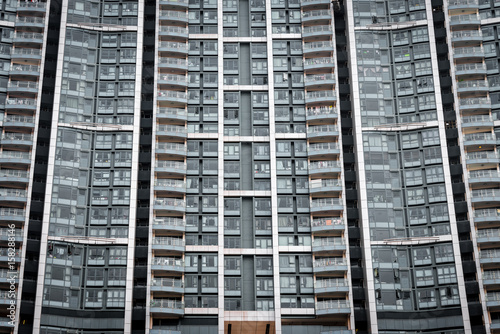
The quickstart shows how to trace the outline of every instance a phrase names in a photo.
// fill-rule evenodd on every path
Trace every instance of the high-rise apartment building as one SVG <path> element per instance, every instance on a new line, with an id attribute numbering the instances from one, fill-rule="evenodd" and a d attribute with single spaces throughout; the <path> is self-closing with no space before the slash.
<path id="1" fill-rule="evenodd" d="M 500 156 L 497 149 L 500 135 L 500 1 L 490 0 L 87 0 L 5 1 L 0 6 L 0 333 L 25 334 L 369 334 L 483 334 L 500 333 Z"/>

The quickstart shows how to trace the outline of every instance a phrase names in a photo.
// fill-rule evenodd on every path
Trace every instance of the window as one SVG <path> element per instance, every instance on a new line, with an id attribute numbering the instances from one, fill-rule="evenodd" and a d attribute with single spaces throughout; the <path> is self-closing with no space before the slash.
<path id="1" fill-rule="evenodd" d="M 451 244 L 444 244 L 442 245 L 436 245 L 434 248 L 436 263 L 450 262 L 454 262 L 453 249 Z"/>
<path id="2" fill-rule="evenodd" d="M 106 304 L 108 308 L 120 307 L 119 308 L 126 306 L 125 305 L 125 290 L 121 289 L 123 290 L 107 290 L 107 299 Z"/>
<path id="3" fill-rule="evenodd" d="M 414 265 L 427 265 L 432 263 L 431 254 L 431 252 L 429 248 L 418 248 L 413 250 Z"/>
<path id="4" fill-rule="evenodd" d="M 456 270 L 454 265 L 449 265 L 451 266 L 447 266 L 437 267 L 437 275 L 438 283 L 441 284 L 449 284 L 456 283 L 457 281 L 456 274 Z"/>
<path id="5" fill-rule="evenodd" d="M 427 183 L 445 182 L 444 181 L 444 174 L 443 167 L 441 166 L 430 166 L 425 169 Z"/>

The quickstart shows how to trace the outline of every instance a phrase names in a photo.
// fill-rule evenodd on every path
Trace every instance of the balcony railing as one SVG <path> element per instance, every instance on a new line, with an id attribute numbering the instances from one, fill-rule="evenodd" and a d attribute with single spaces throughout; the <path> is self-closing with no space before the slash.
<path id="1" fill-rule="evenodd" d="M 346 300 L 340 299 L 328 299 L 326 300 L 318 300 L 316 305 L 316 309 L 319 310 L 335 309 L 339 309 L 350 308 L 349 304 Z"/>
<path id="2" fill-rule="evenodd" d="M 151 281 L 151 285 L 154 286 L 165 287 L 182 288 L 184 287 L 184 283 L 181 279 L 169 278 L 153 278 Z"/>
<path id="3" fill-rule="evenodd" d="M 481 88 L 488 87 L 488 85 L 487 81 L 483 80 L 470 80 L 468 81 L 464 81 L 458 82 L 458 87 L 459 89 L 468 88 Z"/>
<path id="4" fill-rule="evenodd" d="M 493 229 L 483 229 L 477 230 L 477 237 L 480 238 L 487 238 L 496 237 L 500 237 L 500 229 L 496 228 L 491 228 Z"/>
<path id="5" fill-rule="evenodd" d="M 305 42 L 303 46 L 303 50 L 308 50 L 320 48 L 332 48 L 333 46 L 333 42 L 331 41 L 320 41 L 316 42 Z"/>
<path id="6" fill-rule="evenodd" d="M 169 257 L 153 257 L 152 261 L 152 265 L 165 266 L 180 267 L 184 267 L 184 262 L 183 260 L 179 258 Z"/>
<path id="7" fill-rule="evenodd" d="M 155 200 L 155 205 L 172 206 L 172 207 L 185 208 L 185 202 L 183 199 L 171 198 L 164 198 L 156 197 Z"/>
<path id="8" fill-rule="evenodd" d="M 315 238 L 313 242 L 313 246 L 340 246 L 345 245 L 345 241 L 343 238 L 339 237 L 319 237 Z"/>
<path id="9" fill-rule="evenodd" d="M 472 197 L 475 198 L 492 197 L 496 197 L 500 196 L 500 189 L 480 189 L 478 190 L 473 190 L 472 193 Z"/>
<path id="10" fill-rule="evenodd" d="M 43 39 L 44 34 L 33 32 L 17 32 L 14 34 L 14 38 L 23 39 Z"/>
<path id="11" fill-rule="evenodd" d="M 310 65 L 308 66 L 327 64 L 335 64 L 334 59 L 331 57 L 320 57 L 316 58 L 308 58 L 304 60 L 304 65 Z"/>
<path id="12" fill-rule="evenodd" d="M 34 123 L 34 117 L 30 116 L 16 115 L 9 114 L 5 116 L 4 121 L 4 122 L 21 123 L 29 124 L 30 123 Z"/>
<path id="13" fill-rule="evenodd" d="M 486 296 L 486 300 L 490 302 L 491 301 L 493 301 L 500 302 L 500 292 L 487 292 Z"/>
<path id="14" fill-rule="evenodd" d="M 500 177 L 500 173 L 496 170 L 475 170 L 469 172 L 469 178 L 496 178 Z"/>
<path id="15" fill-rule="evenodd" d="M 27 48 L 17 48 L 17 47 L 13 49 L 12 54 L 15 55 L 28 55 L 41 56 L 41 49 Z"/>
<path id="16" fill-rule="evenodd" d="M 0 177 L 19 178 L 28 178 L 29 174 L 28 171 L 24 170 L 4 169 L 0 169 Z"/>
<path id="17" fill-rule="evenodd" d="M 467 63 L 465 64 L 457 64 L 455 68 L 457 72 L 460 71 L 471 71 L 486 70 L 486 65 L 483 63 Z"/>
<path id="18" fill-rule="evenodd" d="M 461 47 L 453 48 L 453 54 L 456 55 L 465 55 L 470 54 L 472 55 L 477 54 L 479 55 L 484 53 L 484 50 L 482 46 L 476 46 L 474 47 Z"/>
<path id="19" fill-rule="evenodd" d="M 465 98 L 463 99 L 459 99 L 459 105 L 462 106 L 478 105 L 483 104 L 491 104 L 491 100 L 488 98 Z M 465 116 L 461 119 L 463 119 L 471 116 Z M 484 115 L 479 115 L 482 116 L 486 116 Z"/>
<path id="20" fill-rule="evenodd" d="M 339 187 L 343 186 L 341 180 L 337 179 L 314 179 L 316 180 L 311 180 L 309 183 L 309 188 L 313 189 L 315 188 L 334 187 Z"/>
<path id="21" fill-rule="evenodd" d="M 500 208 L 488 208 L 486 209 L 478 209 L 474 210 L 474 217 L 477 218 L 499 217 L 500 217 Z"/>
<path id="22" fill-rule="evenodd" d="M 172 150 L 181 151 L 185 151 L 186 149 L 186 148 L 185 144 L 180 143 L 164 142 L 157 142 L 156 148 L 159 149 Z"/>
<path id="23" fill-rule="evenodd" d="M 489 280 L 500 279 L 500 270 L 487 270 L 483 272 L 483 279 L 485 280 Z"/>
<path id="24" fill-rule="evenodd" d="M 187 84 L 187 76 L 183 75 L 167 74 L 160 74 L 158 78 L 159 78 L 159 80 L 169 81 L 183 83 Z"/>
<path id="25" fill-rule="evenodd" d="M 478 152 L 474 152 L 468 153 L 466 155 L 466 160 L 483 159 L 498 159 L 499 157 L 498 153 L 493 151 L 482 151 Z"/>
<path id="26" fill-rule="evenodd" d="M 27 23 L 38 24 L 42 24 L 44 23 L 44 19 L 43 17 L 27 16 L 17 16 L 16 18 L 16 22 L 19 23 Z"/>
<path id="27" fill-rule="evenodd" d="M 0 190 L 0 196 L 11 197 L 25 198 L 27 193 L 27 191 L 22 189 L 15 189 L 3 188 L 1 189 Z"/>
<path id="28" fill-rule="evenodd" d="M 23 217 L 25 216 L 25 212 L 24 209 L 10 208 L 0 208 L 0 216 L 4 217 L 11 216 Z"/>
<path id="29" fill-rule="evenodd" d="M 6 99 L 6 104 L 9 105 L 19 105 L 36 106 L 36 99 L 20 98 L 10 98 Z"/>
<path id="30" fill-rule="evenodd" d="M 315 284 L 315 288 L 323 288 L 342 287 L 347 287 L 348 285 L 345 279 L 343 278 L 328 278 L 324 279 L 317 279 Z"/>
<path id="31" fill-rule="evenodd" d="M 308 26 L 304 27 L 302 33 L 304 34 L 320 32 L 332 32 L 332 28 L 331 25 L 324 25 L 322 26 Z"/>
<path id="32" fill-rule="evenodd" d="M 155 186 L 162 187 L 170 187 L 183 189 L 186 187 L 186 183 L 182 180 L 170 179 L 156 179 L 155 184 Z"/>
<path id="33" fill-rule="evenodd" d="M 335 98 L 336 96 L 335 92 L 331 90 L 324 90 L 320 91 L 310 91 L 306 92 L 306 99 L 310 99 L 327 98 Z"/>
<path id="34" fill-rule="evenodd" d="M 15 133 L 10 132 L 6 133 L 3 133 L 1 139 L 3 140 L 7 140 L 26 141 L 31 141 L 33 140 L 33 136 L 32 134 L 20 133 Z"/>
<path id="35" fill-rule="evenodd" d="M 0 228 L 0 236 L 13 236 L 18 237 L 18 238 L 23 236 L 22 231 L 21 229 L 16 229 L 14 230 L 14 234 L 11 233 L 12 230 L 7 228 Z"/>
<path id="36" fill-rule="evenodd" d="M 471 21 L 478 21 L 480 20 L 479 15 L 475 14 L 464 14 L 462 15 L 455 15 L 450 17 L 450 22 L 453 23 L 463 23 Z"/>
<path id="37" fill-rule="evenodd" d="M 159 168 L 165 168 L 180 169 L 184 169 L 186 168 L 186 164 L 184 162 L 176 161 L 163 161 L 157 160 L 156 163 L 156 167 Z"/>
<path id="38" fill-rule="evenodd" d="M 176 42 L 166 41 L 162 41 L 160 42 L 159 43 L 159 47 L 162 48 L 169 48 L 178 50 L 181 52 L 187 52 L 187 43 Z"/>
<path id="39" fill-rule="evenodd" d="M 465 38 L 482 37 L 482 32 L 479 30 L 464 30 L 460 31 L 456 31 L 452 32 L 452 38 Z"/>
<path id="40" fill-rule="evenodd" d="M 313 262 L 314 267 L 324 267 L 342 265 L 347 265 L 347 262 L 345 258 L 337 257 L 329 257 L 327 258 L 323 258 L 317 259 Z"/>
<path id="41" fill-rule="evenodd" d="M 168 26 L 160 26 L 160 28 L 159 32 L 162 33 L 181 34 L 188 34 L 188 30 L 186 27 Z"/>
<path id="42" fill-rule="evenodd" d="M 340 198 L 321 198 L 317 199 L 312 199 L 311 202 L 311 208 L 319 208 L 331 206 L 336 206 L 343 205 L 343 204 Z"/>
<path id="43" fill-rule="evenodd" d="M 477 6 L 478 4 L 478 0 L 452 0 L 449 2 L 449 6 L 470 5 Z"/>
<path id="44" fill-rule="evenodd" d="M 335 75 L 332 73 L 328 73 L 324 74 L 313 74 L 305 75 L 305 83 L 328 80 L 335 80 Z"/>
<path id="45" fill-rule="evenodd" d="M 184 305 L 182 301 L 178 300 L 170 299 L 153 299 L 152 298 L 150 307 L 157 308 L 176 309 L 180 310 L 184 309 Z"/>
<path id="46" fill-rule="evenodd" d="M 18 8 L 46 8 L 46 3 L 44 2 L 19 1 L 18 4 Z"/>
<path id="47" fill-rule="evenodd" d="M 188 16 L 187 12 L 183 11 L 176 11 L 162 10 L 164 11 L 160 11 L 160 17 L 175 18 L 187 19 L 188 17 Z"/>
<path id="48" fill-rule="evenodd" d="M 161 97 L 167 97 L 179 99 L 187 99 L 187 95 L 186 92 L 177 91 L 165 90 L 158 90 L 158 96 Z"/>
<path id="49" fill-rule="evenodd" d="M 165 132 L 178 133 L 186 133 L 186 127 L 182 126 L 170 125 L 158 124 L 157 127 L 157 131 Z"/>
<path id="50" fill-rule="evenodd" d="M 336 114 L 338 113 L 337 109 L 332 106 L 327 106 L 329 107 L 323 106 L 319 107 L 308 107 L 306 110 L 307 116 L 316 116 L 325 115 Z"/>
<path id="51" fill-rule="evenodd" d="M 323 16 L 331 16 L 331 12 L 328 10 L 314 10 L 310 11 L 305 11 L 302 13 L 302 17 L 305 18 L 313 18 Z"/>
<path id="52" fill-rule="evenodd" d="M 494 134 L 490 133 L 474 133 L 470 134 L 465 134 L 464 136 L 464 140 L 467 141 L 478 141 L 496 140 L 496 138 Z"/>
<path id="53" fill-rule="evenodd" d="M 338 132 L 338 128 L 336 125 L 330 124 L 331 125 L 327 125 L 309 126 L 307 129 L 307 133 L 310 134 L 317 134 L 334 132 Z"/>
<path id="54" fill-rule="evenodd" d="M 488 249 L 486 250 L 481 250 L 480 253 L 480 258 L 483 259 L 498 259 L 498 262 L 500 262 L 500 249 Z"/>
<path id="55" fill-rule="evenodd" d="M 172 116 L 176 116 L 183 117 L 187 115 L 187 111 L 184 109 L 180 108 L 160 107 L 159 109 L 158 107 L 157 114 L 163 115 L 161 114 Z"/>
<path id="56" fill-rule="evenodd" d="M 343 165 L 342 164 L 340 161 L 334 160 L 330 160 L 332 161 L 314 161 L 310 162 L 309 166 L 309 170 L 314 169 L 324 169 L 339 168 Z"/>
<path id="57" fill-rule="evenodd" d="M 324 217 L 320 218 L 314 218 L 311 223 L 311 226 L 314 227 L 333 226 L 341 226 L 345 224 L 344 220 L 340 217 Z"/>
<path id="58" fill-rule="evenodd" d="M 153 244 L 156 245 L 176 246 L 181 246 L 182 248 L 185 244 L 184 240 L 182 238 L 172 237 L 154 237 L 153 240 Z"/>
<path id="59" fill-rule="evenodd" d="M 186 223 L 184 219 L 173 217 L 157 217 L 153 219 L 153 225 L 164 225 L 178 227 L 185 227 Z"/>
<path id="60" fill-rule="evenodd" d="M 312 153 L 319 151 L 328 150 L 338 150 L 339 148 L 339 146 L 337 142 L 331 142 L 329 143 L 313 143 L 309 145 L 308 151 Z"/>
<path id="61" fill-rule="evenodd" d="M 179 58 L 163 57 L 159 57 L 158 59 L 160 64 L 164 64 L 177 66 L 182 67 L 187 67 L 188 65 L 187 60 L 183 58 Z"/>

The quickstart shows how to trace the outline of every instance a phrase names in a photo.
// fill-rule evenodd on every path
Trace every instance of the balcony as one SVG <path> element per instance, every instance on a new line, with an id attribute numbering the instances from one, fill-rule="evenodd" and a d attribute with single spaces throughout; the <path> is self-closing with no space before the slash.
<path id="1" fill-rule="evenodd" d="M 458 15 L 450 16 L 450 26 L 452 29 L 457 26 L 461 28 L 463 28 L 467 26 L 477 26 L 481 23 L 479 15 L 475 13 L 476 14 L 470 14 Z"/>
<path id="2" fill-rule="evenodd" d="M 21 261 L 19 249 L 13 250 L 10 248 L 0 248 L 0 262 L 6 263 L 11 262 L 10 259 L 14 258 L 14 262 L 18 263 Z"/>
<path id="3" fill-rule="evenodd" d="M 181 258 L 169 257 L 158 257 L 154 256 L 152 259 L 151 269 L 155 271 L 168 272 L 183 273 L 184 271 L 184 263 L 182 259 Z"/>
<path id="4" fill-rule="evenodd" d="M 27 200 L 27 191 L 24 189 L 16 189 L 4 188 L 0 188 L 0 201 L 25 203 Z"/>
<path id="5" fill-rule="evenodd" d="M 309 22 L 314 21 L 317 23 L 326 23 L 332 20 L 332 14 L 330 10 L 312 10 L 310 11 L 304 11 L 302 14 L 302 22 Z M 321 21 L 325 21 L 326 22 L 321 22 Z"/>
<path id="6" fill-rule="evenodd" d="M 24 209 L 12 208 L 0 208 L 0 221 L 9 222 L 24 222 L 26 217 L 25 216 L 25 211 Z"/>
<path id="7" fill-rule="evenodd" d="M 305 87 L 309 88 L 310 89 L 316 89 L 320 88 L 324 86 L 332 87 L 335 85 L 336 81 L 335 75 L 332 73 L 326 73 L 324 74 L 306 74 L 305 77 L 304 81 Z"/>
<path id="8" fill-rule="evenodd" d="M 187 0 L 160 0 L 160 5 L 165 6 L 172 7 L 187 8 L 189 3 L 189 1 Z"/>
<path id="9" fill-rule="evenodd" d="M 453 31 L 451 35 L 452 35 L 452 43 L 469 42 L 473 41 L 478 42 L 482 42 L 482 37 L 483 39 L 482 32 L 479 30 L 463 30 L 459 31 Z"/>
<path id="10" fill-rule="evenodd" d="M 471 9 L 475 9 L 479 7 L 478 0 L 451 0 L 448 5 L 449 10 L 456 10 Z"/>
<path id="11" fill-rule="evenodd" d="M 18 283 L 19 279 L 19 272 L 8 270 L 10 269 L 0 269 L 0 284 L 3 284 L 12 282 L 12 278 L 16 284 Z"/>
<path id="12" fill-rule="evenodd" d="M 30 146 L 30 148 L 33 144 L 33 136 L 34 135 L 25 133 L 9 132 L 4 132 L 1 138 L 0 143 L 5 146 L 6 145 L 18 147 L 19 146 Z"/>
<path id="13" fill-rule="evenodd" d="M 320 195 L 323 193 L 332 192 L 338 192 L 342 191 L 342 183 L 340 179 L 314 179 L 309 182 L 309 191 L 311 194 Z"/>
<path id="14" fill-rule="evenodd" d="M 457 64 L 455 68 L 455 75 L 458 76 L 462 76 L 471 75 L 475 76 L 480 75 L 485 75 L 487 74 L 487 70 L 486 65 L 482 62 L 478 63 L 475 63 Z"/>
<path id="15" fill-rule="evenodd" d="M 166 198 L 156 197 L 154 201 L 154 209 L 157 210 L 173 212 L 180 213 L 184 213 L 185 211 L 185 202 L 183 199 L 177 198 Z"/>
<path id="16" fill-rule="evenodd" d="M 489 307 L 499 307 L 500 305 L 500 292 L 487 292 L 486 297 L 486 306 Z"/>
<path id="17" fill-rule="evenodd" d="M 304 55 L 315 53 L 332 53 L 333 51 L 333 42 L 330 40 L 326 41 L 308 42 L 304 42 L 303 47 L 303 51 Z"/>
<path id="18" fill-rule="evenodd" d="M 178 11 L 164 10 L 160 10 L 159 15 L 159 19 L 161 23 L 162 20 L 164 24 L 166 22 L 164 21 L 171 22 L 178 22 L 187 23 L 188 21 L 188 15 L 186 11 Z"/>
<path id="19" fill-rule="evenodd" d="M 479 256 L 480 254 L 480 262 L 482 266 L 489 267 L 495 267 L 499 265 L 500 265 L 500 249 L 487 249 L 485 250 L 481 250 Z"/>
<path id="20" fill-rule="evenodd" d="M 186 156 L 187 152 L 186 147 L 186 145 L 182 143 L 164 142 L 157 142 L 156 147 L 156 153 L 159 154 L 164 154 L 176 156 Z"/>
<path id="21" fill-rule="evenodd" d="M 475 170 L 469 172 L 469 183 L 473 185 L 476 183 L 483 183 L 485 184 L 490 183 L 500 183 L 500 173 L 496 170 Z"/>
<path id="22" fill-rule="evenodd" d="M 12 51 L 11 57 L 12 59 L 27 60 L 41 60 L 41 58 L 42 54 L 41 49 L 35 48 L 26 48 L 14 47 Z"/>
<path id="23" fill-rule="evenodd" d="M 26 27 L 35 28 L 44 28 L 45 26 L 45 22 L 44 17 L 32 16 L 17 16 L 16 19 L 15 24 L 16 28 Z"/>
<path id="24" fill-rule="evenodd" d="M 184 293 L 184 283 L 181 279 L 175 278 L 158 278 L 152 277 L 150 288 L 152 292 L 176 293 L 180 294 Z"/>
<path id="25" fill-rule="evenodd" d="M 306 94 L 306 101 L 305 99 L 306 104 L 315 103 L 326 103 L 330 105 L 333 105 L 337 98 L 336 95 L 335 91 L 331 90 L 323 90 L 319 91 L 307 91 Z"/>
<path id="26" fill-rule="evenodd" d="M 17 115 L 13 114 L 7 114 L 5 116 L 3 124 L 4 128 L 10 128 L 8 127 L 30 129 L 34 128 L 35 122 L 34 117 L 30 116 Z"/>
<path id="27" fill-rule="evenodd" d="M 10 169 L 0 169 L 0 183 L 28 183 L 29 181 L 29 175 L 28 171 L 24 170 Z"/>
<path id="28" fill-rule="evenodd" d="M 335 252 L 342 252 L 346 250 L 345 240 L 341 237 L 315 237 L 313 242 L 312 247 L 313 252 L 326 252 L 330 253 Z"/>
<path id="29" fill-rule="evenodd" d="M 182 104 L 183 105 L 187 104 L 187 93 L 183 91 L 162 90 L 158 90 L 158 101 L 164 101 L 172 103 Z"/>
<path id="30" fill-rule="evenodd" d="M 483 229 L 477 230 L 477 241 L 479 245 L 480 243 L 480 247 L 483 247 L 485 243 L 486 244 L 492 243 L 496 243 L 500 241 L 500 229 L 496 228 L 486 228 L 488 229 Z"/>
<path id="31" fill-rule="evenodd" d="M 479 151 L 477 152 L 466 153 L 466 161 L 467 165 L 479 164 L 483 165 L 490 164 L 495 167 L 500 162 L 498 153 L 494 151 Z"/>
<path id="32" fill-rule="evenodd" d="M 483 284 L 488 287 L 492 288 L 496 288 L 500 286 L 500 270 L 485 270 L 483 273 Z"/>
<path id="33" fill-rule="evenodd" d="M 329 232 L 334 231 L 338 233 L 345 230 L 345 222 L 342 217 L 322 217 L 318 218 L 313 218 L 311 225 L 311 230 L 313 233 L 322 232 Z"/>
<path id="34" fill-rule="evenodd" d="M 333 211 L 341 211 L 344 209 L 342 200 L 339 198 L 335 198 L 331 197 L 333 198 L 322 198 L 312 199 L 310 209 L 311 213 L 322 213 L 327 214 L 332 212 Z"/>
<path id="35" fill-rule="evenodd" d="M 318 299 L 316 306 L 316 315 L 328 315 L 347 314 L 351 314 L 350 306 L 347 300 L 343 299 L 326 299 L 320 300 Z"/>
<path id="36" fill-rule="evenodd" d="M 182 138 L 187 138 L 187 130 L 185 126 L 172 125 L 168 124 L 157 124 L 156 131 L 156 135 L 159 136 L 164 136 Z"/>
<path id="37" fill-rule="evenodd" d="M 464 146 L 477 146 L 492 145 L 496 145 L 496 140 L 497 140 L 494 134 L 489 132 L 482 132 L 478 133 L 464 134 Z"/>
<path id="38" fill-rule="evenodd" d="M 37 105 L 37 101 L 36 99 L 24 98 L 7 98 L 6 100 L 6 104 L 5 109 L 8 110 L 28 110 L 32 112 L 36 111 Z"/>
<path id="39" fill-rule="evenodd" d="M 161 231 L 167 231 L 184 232 L 186 224 L 184 219 L 175 217 L 154 217 L 152 227 L 156 234 L 157 234 Z"/>
<path id="40" fill-rule="evenodd" d="M 331 36 L 332 34 L 332 26 L 330 25 L 322 25 L 318 26 L 317 25 L 313 26 L 307 26 L 303 27 L 302 32 L 302 36 L 303 38 L 312 37 L 327 36 Z"/>
<path id="41" fill-rule="evenodd" d="M 187 113 L 186 109 L 180 108 L 159 107 L 161 108 L 157 108 L 156 116 L 157 118 L 173 120 L 179 120 L 186 121 L 187 119 Z"/>
<path id="42" fill-rule="evenodd" d="M 176 70 L 185 71 L 189 70 L 188 69 L 188 63 L 186 59 L 184 58 L 158 57 L 158 66 L 160 69 L 165 68 Z"/>
<path id="43" fill-rule="evenodd" d="M 158 77 L 158 83 L 162 85 L 174 86 L 181 87 L 187 87 L 188 84 L 186 75 L 168 74 L 164 74 L 160 73 Z"/>
<path id="44" fill-rule="evenodd" d="M 184 316 L 184 305 L 181 300 L 173 299 L 152 299 L 150 306 L 150 313 L 157 314 L 173 316 Z"/>
<path id="45" fill-rule="evenodd" d="M 336 160 L 330 160 L 328 161 L 311 161 L 309 165 L 309 174 L 316 177 L 321 176 L 326 176 L 332 173 L 339 173 L 341 172 L 342 164 L 340 161 Z"/>
<path id="46" fill-rule="evenodd" d="M 300 3 L 302 7 L 303 8 L 307 6 L 327 5 L 330 5 L 331 1 L 323 0 L 302 0 Z"/>
<path id="47" fill-rule="evenodd" d="M 158 172 L 173 174 L 186 174 L 186 166 L 185 162 L 177 161 L 165 161 L 157 160 L 156 163 L 155 167 L 155 171 Z"/>
<path id="48" fill-rule="evenodd" d="M 471 47 L 461 47 L 453 48 L 453 58 L 456 59 L 473 59 L 480 60 L 484 58 L 484 49 L 480 46 L 475 46 Z"/>
<path id="49" fill-rule="evenodd" d="M 20 229 L 15 229 L 13 234 L 9 233 L 13 230 L 6 228 L 0 228 L 0 241 L 6 241 L 4 242 L 13 241 L 8 239 L 13 237 L 15 242 L 21 242 L 23 241 L 23 237 L 22 230 Z"/>
<path id="50" fill-rule="evenodd" d="M 19 1 L 17 4 L 17 12 L 21 12 L 25 11 L 30 13 L 37 12 L 43 13 L 46 11 L 46 7 L 47 3 L 45 2 L 31 2 Z"/>
<path id="51" fill-rule="evenodd" d="M 491 109 L 491 100 L 488 98 L 462 98 L 464 99 L 459 99 L 459 107 L 461 112 L 473 111 L 474 112 L 481 110 L 481 109 L 486 111 L 490 109 Z M 463 119 L 466 117 L 470 117 L 468 116 L 464 116 Z M 485 116 L 483 115 L 478 115 L 481 116 Z M 491 123 L 492 121 L 490 117 Z"/>
<path id="52" fill-rule="evenodd" d="M 316 274 L 328 273 L 339 272 L 343 272 L 347 271 L 347 262 L 345 258 L 339 257 L 326 257 L 322 258 L 316 258 L 313 264 L 313 272 Z"/>
<path id="53" fill-rule="evenodd" d="M 306 110 L 306 121 L 324 120 L 337 119 L 338 117 L 338 111 L 335 107 L 331 106 L 320 106 L 316 107 L 308 107 Z"/>
<path id="54" fill-rule="evenodd" d="M 312 125 L 308 126 L 307 131 L 307 137 L 310 139 L 327 139 L 330 137 L 338 137 L 339 135 L 339 131 L 337 125 L 332 124 L 328 124 L 326 125 Z"/>
<path id="55" fill-rule="evenodd" d="M 29 32 L 17 31 L 14 35 L 13 42 L 17 44 L 20 43 L 25 43 L 32 44 L 30 43 L 37 44 L 42 44 L 43 42 L 44 35 L 41 33 L 33 32 Z"/>
<path id="56" fill-rule="evenodd" d="M 349 289 L 349 285 L 344 278 L 318 278 L 315 283 L 315 288 L 314 290 L 315 294 L 334 293 L 339 293 L 344 294 L 348 293 Z"/>
<path id="57" fill-rule="evenodd" d="M 153 237 L 152 248 L 153 250 L 158 251 L 180 252 L 184 252 L 185 248 L 185 244 L 183 239 L 181 238 L 183 237 Z"/>
<path id="58" fill-rule="evenodd" d="M 179 330 L 171 329 L 165 329 L 155 328 L 155 326 L 153 326 L 153 328 L 149 330 L 149 333 L 152 334 L 181 334 L 183 333 Z"/>
<path id="59" fill-rule="evenodd" d="M 488 208 L 486 209 L 475 209 L 473 213 L 474 221 L 476 224 L 481 223 L 485 223 L 500 222 L 500 208 Z"/>
<path id="60" fill-rule="evenodd" d="M 7 86 L 7 91 L 10 93 L 17 93 L 21 92 L 22 93 L 29 93 L 36 94 L 38 91 L 38 83 L 33 81 L 10 81 Z"/>
<path id="61" fill-rule="evenodd" d="M 176 179 L 156 179 L 155 181 L 155 185 L 154 190 L 157 191 L 173 192 L 180 193 L 185 193 L 186 191 L 186 184 L 184 180 Z"/>
<path id="62" fill-rule="evenodd" d="M 481 189 L 477 190 L 473 190 L 472 193 L 472 203 L 477 204 L 475 203 L 494 202 L 500 201 L 500 189 Z"/>
<path id="63" fill-rule="evenodd" d="M 303 62 L 304 69 L 307 73 L 307 70 L 328 69 L 330 70 L 334 68 L 335 68 L 335 63 L 333 58 L 331 57 L 318 57 L 316 58 L 308 58 L 304 59 L 304 64 Z"/>
<path id="64" fill-rule="evenodd" d="M 457 88 L 458 93 L 471 92 L 488 92 L 489 90 L 488 82 L 485 80 L 470 80 L 466 81 L 462 81 L 457 83 Z"/>
<path id="65" fill-rule="evenodd" d="M 313 143 L 309 144 L 308 149 L 308 153 L 309 157 L 320 157 L 332 155 L 337 155 L 340 153 L 340 149 L 338 143 L 336 142 L 329 142 L 327 143 Z"/>
<path id="66" fill-rule="evenodd" d="M 182 54 L 186 55 L 188 52 L 188 48 L 187 43 L 183 42 L 162 41 L 158 43 L 158 51 L 162 52 L 166 52 L 178 54 Z"/>
<path id="67" fill-rule="evenodd" d="M 12 64 L 10 70 L 9 74 L 12 76 L 30 76 L 39 77 L 40 75 L 40 66 L 36 65 L 15 64 Z"/>
<path id="68" fill-rule="evenodd" d="M 188 30 L 186 27 L 172 26 L 165 26 L 161 25 L 159 31 L 159 36 L 166 36 L 170 38 L 174 38 L 176 37 L 184 40 L 188 38 Z"/>

